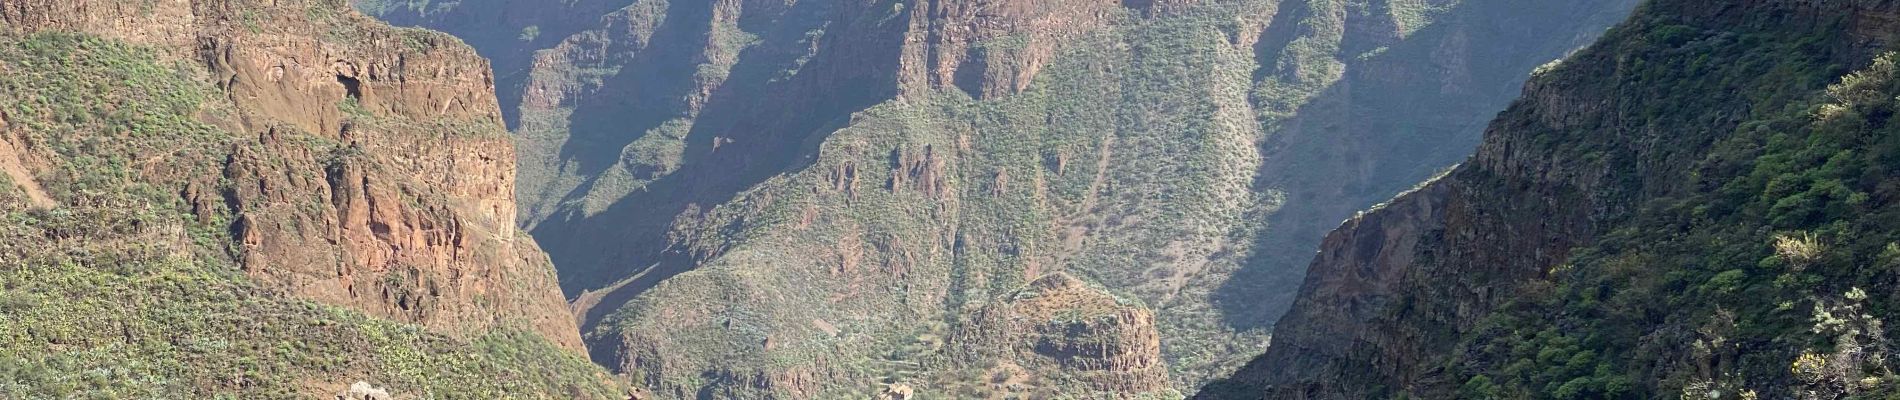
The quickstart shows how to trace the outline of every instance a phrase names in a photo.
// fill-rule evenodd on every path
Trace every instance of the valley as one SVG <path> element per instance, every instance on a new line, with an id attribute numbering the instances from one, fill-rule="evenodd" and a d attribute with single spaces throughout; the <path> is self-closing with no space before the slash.
<path id="1" fill-rule="evenodd" d="M 570 0 L 0 0 L 0 398 L 761 399 L 1860 399 L 1898 394 L 1887 318 L 1900 277 L 1900 135 L 1889 123 L 1900 100 L 1895 68 L 1900 4 L 1890 0 Z"/>

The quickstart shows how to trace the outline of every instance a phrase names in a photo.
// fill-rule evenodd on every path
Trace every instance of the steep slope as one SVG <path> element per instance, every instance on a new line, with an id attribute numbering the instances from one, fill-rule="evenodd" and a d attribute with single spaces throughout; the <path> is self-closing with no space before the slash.
<path id="1" fill-rule="evenodd" d="M 1254 301 L 1256 289 L 1291 293 L 1303 258 L 1324 226 L 1413 184 L 1468 153 L 1477 127 L 1508 100 L 1529 70 L 1580 46 L 1626 12 L 1634 1 L 1101 1 L 1003 1 L 732 0 L 699 2 L 637 1 L 536 55 L 521 93 L 521 219 L 549 249 L 588 332 L 595 360 L 631 374 L 663 396 L 829 397 L 906 387 L 923 396 L 979 397 L 1037 393 L 1082 396 L 1111 387 L 1130 397 L 1164 379 L 1159 396 L 1227 372 L 1265 345 L 1264 327 L 1291 298 Z M 1058 272 L 1092 284 L 1062 287 L 1126 300 L 1125 310 L 1085 315 L 1153 315 L 1120 319 L 1092 341 L 1139 343 L 1152 332 L 1159 347 L 1116 346 L 1156 354 L 1167 368 L 1118 361 L 1146 354 L 1097 354 L 1100 362 L 1046 362 L 1032 352 L 1008 351 L 974 357 L 961 349 L 1002 347 L 995 341 L 1034 333 L 989 325 L 990 315 L 1013 315 L 1010 299 Z M 1076 370 L 1083 365 L 1107 365 L 1113 371 Z"/>
<path id="2" fill-rule="evenodd" d="M 576 356 L 581 346 L 546 257 L 514 226 L 512 147 L 500 124 L 487 64 L 449 35 L 391 28 L 355 14 L 341 1 L 212 1 L 170 4 L 0 0 L 3 84 L 0 88 L 0 156 L 14 166 L 7 173 L 4 259 L 5 369 L 19 383 L 0 387 L 10 397 L 66 396 L 74 391 L 142 397 L 203 393 L 331 395 L 355 380 L 369 380 L 406 395 L 612 397 L 619 389 Z"/>
<path id="3" fill-rule="evenodd" d="M 1299 30 L 1277 21 L 1254 51 L 1262 62 L 1251 97 L 1269 125 L 1255 187 L 1276 191 L 1283 196 L 1280 209 L 1268 214 L 1257 247 L 1240 270 L 1215 293 L 1229 324 L 1248 327 L 1269 326 L 1290 305 L 1320 239 L 1339 222 L 1429 178 L 1471 154 L 1485 126 L 1520 90 L 1529 72 L 1586 45 L 1610 25 L 1625 18 L 1637 0 L 1587 2 L 1530 2 L 1464 1 L 1439 5 L 1431 25 L 1412 23 L 1422 16 L 1396 12 L 1390 29 L 1409 33 L 1401 40 L 1364 34 L 1360 31 Z M 1327 65 L 1324 61 L 1287 61 L 1309 59 L 1315 47 L 1333 46 L 1358 57 L 1339 59 L 1343 66 L 1336 81 L 1315 80 L 1312 64 Z M 1313 2 L 1303 12 L 1353 15 L 1352 3 Z M 1284 93 L 1303 93 L 1323 87 L 1302 103 Z M 1347 18 L 1346 27 L 1381 23 Z M 1281 15 L 1291 21 L 1303 11 L 1295 9 Z M 1292 32 L 1274 32 L 1274 25 Z"/>
<path id="4" fill-rule="evenodd" d="M 1292 311 L 1277 324 L 1274 347 L 1230 379 L 1206 387 L 1204 398 L 1689 398 L 1880 398 L 1894 392 L 1889 328 L 1881 325 L 1894 303 L 1897 179 L 1900 173 L 1900 135 L 1889 122 L 1900 92 L 1891 56 L 1900 4 L 1888 1 L 1819 2 L 1766 0 L 1707 2 L 1652 0 L 1598 44 L 1535 78 L 1519 101 L 1493 123 L 1477 155 L 1448 175 L 1353 220 L 1328 236 Z"/>

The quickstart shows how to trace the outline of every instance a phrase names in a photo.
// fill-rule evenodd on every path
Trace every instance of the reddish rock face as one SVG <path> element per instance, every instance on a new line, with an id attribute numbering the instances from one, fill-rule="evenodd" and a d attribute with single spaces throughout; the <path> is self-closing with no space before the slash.
<path id="1" fill-rule="evenodd" d="M 451 36 L 421 31 L 393 29 L 356 14 L 345 2 L 328 0 L 293 1 L 197 0 L 159 7 L 120 1 L 0 0 L 0 21 L 18 31 L 79 30 L 150 46 L 183 58 L 203 61 L 207 77 L 221 86 L 236 115 L 208 121 L 242 137 L 224 166 L 225 191 L 201 183 L 180 191 L 207 219 L 212 210 L 230 210 L 242 265 L 255 281 L 300 297 L 356 308 L 373 315 L 415 323 L 446 333 L 470 333 L 504 325 L 530 327 L 565 347 L 580 349 L 577 330 L 555 283 L 551 265 L 533 241 L 515 229 L 513 144 L 501 126 L 489 64 Z"/>

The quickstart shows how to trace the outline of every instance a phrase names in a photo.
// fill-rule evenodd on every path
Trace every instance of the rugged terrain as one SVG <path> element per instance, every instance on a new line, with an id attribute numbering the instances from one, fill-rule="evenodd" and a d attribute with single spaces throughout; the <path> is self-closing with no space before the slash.
<path id="1" fill-rule="evenodd" d="M 745 0 L 685 1 L 569 2 L 521 13 L 498 1 L 438 2 L 360 1 L 358 6 L 399 23 L 442 28 L 469 38 L 520 86 L 503 85 L 502 98 L 518 98 L 521 221 L 549 250 L 597 360 L 665 397 L 835 397 L 875 392 L 961 398 L 1018 395 L 1176 396 L 1234 368 L 1264 347 L 1268 323 L 1287 305 L 1320 234 L 1341 219 L 1415 184 L 1470 153 L 1482 125 L 1507 103 L 1531 70 L 1575 50 L 1625 14 L 1635 1 L 1022 0 Z M 1046 285 L 1080 304 L 1032 302 Z M 1064 320 L 1086 333 L 1067 339 L 1050 335 Z M 1012 349 L 1008 341 L 1047 339 L 1049 348 Z M 592 10 L 622 6 L 577 29 Z"/>
<path id="2" fill-rule="evenodd" d="M 1900 133 L 1891 122 L 1900 93 L 1892 51 L 1900 38 L 1900 4 L 1891 1 L 1651 0 L 1597 44 L 1534 77 L 1521 98 L 1493 123 L 1477 153 L 1453 172 L 1352 220 L 1327 237 L 1292 310 L 1276 326 L 1273 348 L 1229 379 L 1208 386 L 1199 397 L 1313 399 L 1404 398 L 1626 398 L 1797 399 L 1890 398 L 1896 391 L 1890 326 L 1899 261 Z"/>
<path id="3" fill-rule="evenodd" d="M 344 1 L 184 1 L 160 2 L 0 0 L 0 195 L 0 350 L 0 398 L 171 397 L 196 393 L 246 397 L 331 396 L 362 380 L 400 396 L 429 398 L 504 397 L 610 398 L 624 394 L 606 374 L 582 359 L 580 339 L 547 258 L 515 224 L 513 144 L 503 128 L 487 63 L 453 36 L 420 30 L 392 28 L 359 15 Z"/>

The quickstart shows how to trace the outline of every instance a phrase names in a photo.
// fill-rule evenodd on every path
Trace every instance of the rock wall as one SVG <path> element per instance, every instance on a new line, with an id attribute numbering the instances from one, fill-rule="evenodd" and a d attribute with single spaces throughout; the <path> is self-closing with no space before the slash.
<path id="1" fill-rule="evenodd" d="M 452 36 L 416 30 L 393 29 L 357 14 L 344 1 L 180 1 L 166 6 L 134 2 L 20 0 L 0 2 L 0 20 L 15 32 L 77 30 L 152 46 L 179 58 L 202 61 L 206 78 L 218 83 L 233 113 L 205 113 L 202 119 L 245 137 L 225 161 L 223 184 L 199 182 L 179 191 L 205 219 L 228 210 L 244 270 L 256 281 L 295 296 L 336 304 L 450 333 L 478 332 L 497 326 L 526 326 L 571 349 L 580 349 L 577 331 L 556 286 L 551 265 L 530 238 L 514 227 L 514 148 L 502 128 L 489 64 Z"/>
<path id="2" fill-rule="evenodd" d="M 451 34 L 467 42 L 492 62 L 496 77 L 497 94 L 503 115 L 511 128 L 518 125 L 524 85 L 530 77 L 538 51 L 557 45 L 576 33 L 599 26 L 602 16 L 629 5 L 634 0 L 591 0 L 547 2 L 496 0 L 464 0 L 450 3 L 422 1 L 354 1 L 355 5 L 365 13 L 394 25 L 422 27 Z"/>

